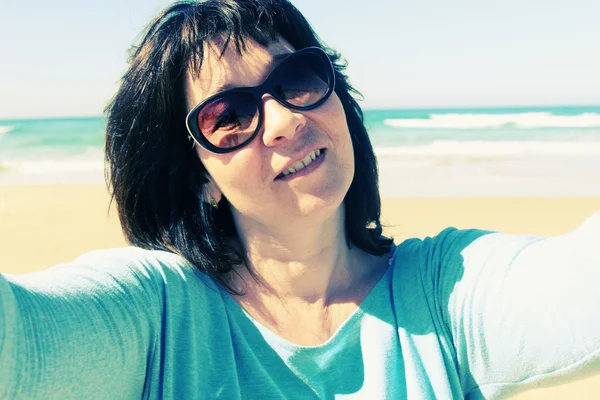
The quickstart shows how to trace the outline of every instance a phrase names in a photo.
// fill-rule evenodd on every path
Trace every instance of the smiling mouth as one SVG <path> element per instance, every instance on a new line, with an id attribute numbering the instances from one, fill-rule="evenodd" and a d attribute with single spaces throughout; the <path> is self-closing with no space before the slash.
<path id="1" fill-rule="evenodd" d="M 302 170 L 311 164 L 316 160 L 324 153 L 325 149 L 317 149 L 309 154 L 303 159 L 295 163 L 290 167 L 285 170 L 277 176 L 277 180 L 278 179 L 290 176 Z"/>

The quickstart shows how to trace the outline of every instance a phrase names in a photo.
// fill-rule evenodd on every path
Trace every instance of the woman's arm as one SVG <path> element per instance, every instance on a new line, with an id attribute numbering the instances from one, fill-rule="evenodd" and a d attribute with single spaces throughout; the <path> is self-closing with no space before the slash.
<path id="1" fill-rule="evenodd" d="M 20 276 L 0 276 L 0 398 L 140 398 L 143 393 L 146 374 L 146 364 L 153 350 L 157 327 L 160 323 L 160 275 L 151 263 L 157 263 L 147 256 L 150 252 L 131 248 L 90 253 L 69 264 L 56 267 L 43 272 Z"/>
<path id="2" fill-rule="evenodd" d="M 448 307 L 444 312 L 455 346 L 458 362 L 462 369 L 465 389 L 474 397 L 498 395 L 543 382 L 558 382 L 565 377 L 579 374 L 600 372 L 600 213 L 596 213 L 576 230 L 563 236 L 544 238 L 529 236 L 515 236 L 492 233 L 481 236 L 471 242 L 461 240 L 461 232 L 456 231 L 454 240 L 447 241 L 445 253 L 453 255 L 440 265 L 444 285 L 439 287 L 440 296 L 448 298 Z"/>

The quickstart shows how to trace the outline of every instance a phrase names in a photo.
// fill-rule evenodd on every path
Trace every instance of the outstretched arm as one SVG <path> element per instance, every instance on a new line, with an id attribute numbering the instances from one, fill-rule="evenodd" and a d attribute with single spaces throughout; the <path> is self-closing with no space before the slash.
<path id="1" fill-rule="evenodd" d="M 43 272 L 20 276 L 0 276 L 0 398 L 140 398 L 143 394 L 147 360 L 153 349 L 157 326 L 160 322 L 160 289 L 152 278 L 153 273 L 135 253 L 138 249 L 89 253 L 70 264 L 59 266 Z"/>
<path id="2" fill-rule="evenodd" d="M 560 382 L 564 377 L 578 374 L 600 372 L 600 216 L 598 212 L 576 230 L 566 235 L 548 238 L 494 234 L 483 235 L 463 248 L 459 246 L 449 250 L 460 255 L 454 258 L 456 265 L 442 265 L 445 275 L 454 275 L 445 282 L 457 282 L 440 289 L 448 292 L 448 307 L 446 317 L 451 329 L 459 363 L 464 370 L 465 388 L 477 398 L 481 395 L 488 396 L 509 392 L 546 381 Z"/>

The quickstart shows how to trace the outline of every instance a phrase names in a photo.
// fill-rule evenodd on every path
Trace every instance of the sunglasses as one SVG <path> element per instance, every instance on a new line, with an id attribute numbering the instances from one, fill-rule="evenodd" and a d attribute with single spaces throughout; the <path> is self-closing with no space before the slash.
<path id="1" fill-rule="evenodd" d="M 335 79 L 333 65 L 325 52 L 318 47 L 308 47 L 292 53 L 276 66 L 262 84 L 254 87 L 241 87 L 226 90 L 209 97 L 192 109 L 187 116 L 186 123 L 189 132 L 198 144 L 215 153 L 227 153 L 245 146 L 255 138 L 261 128 L 264 118 L 262 103 L 262 96 L 267 93 L 271 95 L 280 103 L 290 109 L 304 111 L 313 109 L 324 103 L 333 92 Z"/>

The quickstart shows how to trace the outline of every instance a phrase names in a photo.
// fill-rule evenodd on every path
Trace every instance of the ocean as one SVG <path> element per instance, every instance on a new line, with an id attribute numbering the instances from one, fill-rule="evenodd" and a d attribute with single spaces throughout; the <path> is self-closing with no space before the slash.
<path id="1" fill-rule="evenodd" d="M 600 196 L 600 106 L 539 107 L 365 110 L 365 119 L 379 162 L 381 192 L 383 196 L 440 197 L 473 196 L 550 196 L 555 197 Z M 0 120 L 0 184 L 63 183 L 104 183 L 103 169 L 104 117 L 13 120 Z"/>

